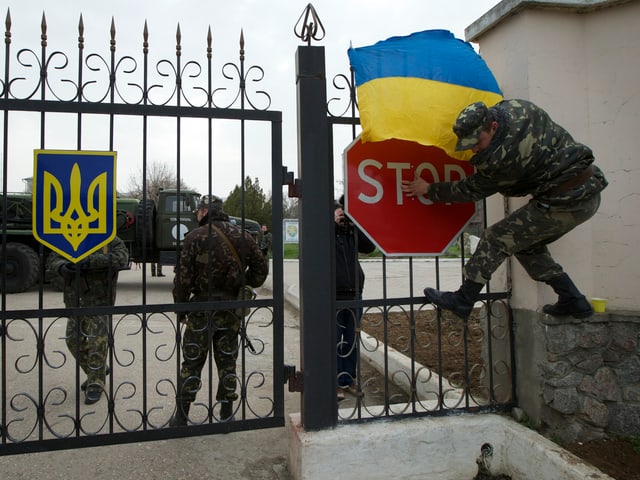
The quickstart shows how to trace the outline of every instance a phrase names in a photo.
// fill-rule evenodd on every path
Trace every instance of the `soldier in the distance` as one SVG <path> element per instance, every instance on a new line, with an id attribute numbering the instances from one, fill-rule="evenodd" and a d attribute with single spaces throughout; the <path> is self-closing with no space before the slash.
<path id="1" fill-rule="evenodd" d="M 272 246 L 272 233 L 268 229 L 266 225 L 261 226 L 262 235 L 260 247 L 264 255 L 268 257 L 270 251 Z"/>
<path id="2" fill-rule="evenodd" d="M 187 234 L 184 240 L 174 280 L 173 298 L 176 303 L 224 300 L 236 300 L 242 286 L 260 287 L 268 276 L 268 262 L 250 233 L 229 222 L 229 217 L 223 210 L 222 200 L 215 196 L 202 196 L 197 213 L 197 218 L 200 226 Z M 236 312 L 227 310 L 205 311 L 200 310 L 178 315 L 180 322 L 186 323 L 182 344 L 183 360 L 177 386 L 176 411 L 170 422 L 170 426 L 182 426 L 187 424 L 190 407 L 201 385 L 201 372 L 205 364 L 211 343 L 218 374 L 218 383 L 216 399 L 220 404 L 220 420 L 227 420 L 233 417 L 233 403 L 238 397 L 236 390 L 237 383 L 236 364 L 239 347 L 239 337 L 242 318 Z"/>
<path id="3" fill-rule="evenodd" d="M 53 271 L 58 272 L 64 280 L 63 298 L 66 308 L 102 306 L 110 306 L 115 304 L 118 272 L 128 266 L 129 258 L 128 250 L 124 242 L 116 236 L 109 244 L 77 263 L 71 262 L 54 252 L 50 265 Z M 65 337 L 68 348 L 87 378 L 80 388 L 85 391 L 85 404 L 89 405 L 99 401 L 104 390 L 105 378 L 109 371 L 107 364 L 109 315 L 81 315 L 68 317 Z"/>

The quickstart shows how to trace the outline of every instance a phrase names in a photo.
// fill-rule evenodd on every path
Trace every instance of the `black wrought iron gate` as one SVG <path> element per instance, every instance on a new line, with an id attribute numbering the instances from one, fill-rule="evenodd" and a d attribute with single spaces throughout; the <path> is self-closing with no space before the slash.
<path id="1" fill-rule="evenodd" d="M 311 46 L 311 41 L 321 40 L 325 33 L 314 9 L 307 9 L 314 28 L 308 28 L 302 38 L 310 45 L 298 48 L 299 167 L 301 194 L 300 210 L 301 222 L 300 281 L 303 286 L 300 296 L 302 377 L 302 421 L 307 430 L 334 428 L 339 423 L 369 422 L 375 419 L 386 419 L 457 414 L 461 412 L 484 412 L 507 411 L 515 405 L 515 367 L 509 291 L 492 291 L 488 284 L 470 318 L 465 321 L 426 302 L 421 288 L 432 286 L 446 290 L 456 290 L 462 279 L 462 269 L 471 249 L 466 235 L 460 235 L 457 254 L 453 258 L 427 257 L 387 259 L 383 256 L 361 260 L 366 269 L 363 298 L 338 299 L 335 290 L 336 225 L 332 214 L 340 192 L 334 197 L 334 160 L 356 136 L 360 123 L 353 75 L 336 75 L 331 83 L 326 77 L 324 46 Z M 343 339 L 337 338 L 336 324 L 326 320 L 341 313 L 351 318 L 355 338 L 347 348 Z M 354 352 L 358 359 L 355 372 L 337 371 L 336 350 L 345 356 Z M 340 377 L 352 383 L 349 394 L 338 400 L 336 386 Z M 480 214 L 480 222 L 472 232 L 477 234 L 487 224 Z M 411 235 L 411 224 L 397 232 L 399 236 Z M 337 95 L 327 99 L 330 82 Z M 358 278 L 358 267 L 354 263 L 353 278 Z M 387 218 L 379 217 L 375 222 L 386 222 Z"/>
<path id="2" fill-rule="evenodd" d="M 40 49 L 14 48 L 9 16 L 6 20 L 4 70 L 1 80 L 3 211 L 15 214 L 2 217 L 0 345 L 0 455 L 284 426 L 284 382 L 293 379 L 288 389 L 301 391 L 302 425 L 309 430 L 329 428 L 344 422 L 510 409 L 515 401 L 513 339 L 507 291 L 482 294 L 482 304 L 470 322 L 461 322 L 425 304 L 417 282 L 443 287 L 441 273 L 448 268 L 457 284 L 468 248 L 461 237 L 461 255 L 453 260 L 376 258 L 372 268 L 380 289 L 362 300 L 336 301 L 332 273 L 333 240 L 333 171 L 334 143 L 344 146 L 355 136 L 358 123 L 354 80 L 339 74 L 332 83 L 348 96 L 342 113 L 332 113 L 327 88 L 323 48 L 309 45 L 320 21 L 309 7 L 300 37 L 309 44 L 297 51 L 299 179 L 295 181 L 282 165 L 282 114 L 270 109 L 270 96 L 262 90 L 247 91 L 247 76 L 257 73 L 251 84 L 263 77 L 261 67 L 245 67 L 244 39 L 240 34 L 238 62 L 223 64 L 221 82 L 213 69 L 211 33 L 203 39 L 202 60 L 183 61 L 180 28 L 176 32 L 175 56 L 152 61 L 146 25 L 139 56 L 120 55 L 112 23 L 108 55 L 85 52 L 83 18 L 78 25 L 78 49 L 72 54 L 49 50 L 46 20 L 39 28 Z M 271 275 L 257 299 L 246 302 L 253 310 L 241 323 L 246 336 L 237 361 L 238 396 L 232 420 L 222 420 L 215 394 L 217 379 L 211 356 L 186 427 L 168 427 L 175 408 L 176 379 L 181 367 L 181 328 L 175 313 L 188 311 L 193 305 L 172 303 L 172 271 L 162 277 L 150 275 L 154 266 L 146 262 L 120 274 L 116 306 L 68 309 L 47 277 L 47 251 L 22 230 L 19 195 L 12 196 L 7 187 L 18 162 L 30 162 L 33 149 L 117 150 L 119 162 L 135 163 L 139 168 L 144 186 L 153 168 L 153 149 L 158 147 L 170 157 L 178 178 L 195 170 L 208 186 L 199 194 L 221 194 L 218 178 L 231 175 L 242 194 L 240 222 L 249 226 L 245 210 L 246 181 L 255 176 L 252 155 L 270 166 L 272 244 Z M 287 182 L 300 197 L 300 271 L 301 371 L 283 367 L 284 301 L 282 187 Z M 82 390 L 83 375 L 65 346 L 65 318 L 76 313 L 108 315 L 109 372 L 101 402 L 86 406 Z M 329 320 L 339 308 L 364 310 L 363 321 L 357 326 L 359 359 L 380 357 L 380 372 L 365 372 L 359 367 L 355 380 L 368 394 L 337 405 L 335 325 Z M 38 264 L 37 285 L 25 293 L 9 294 L 6 282 L 31 260 Z M 446 373 L 443 352 L 449 344 L 457 348 L 463 360 Z M 401 328 L 400 367 L 387 341 L 387 331 Z M 220 145 L 224 136 L 236 138 L 233 161 L 227 163 L 229 150 Z M 200 303 L 203 310 L 236 307 L 236 301 Z M 436 351 L 436 361 L 424 365 L 418 362 L 418 352 Z M 258 150 L 249 153 L 254 135 L 262 135 Z M 347 130 L 347 141 L 337 140 L 339 129 Z M 396 395 L 393 389 L 404 382 L 406 391 Z"/>
<path id="3" fill-rule="evenodd" d="M 258 81 L 263 73 L 259 66 L 245 66 L 244 37 L 239 35 L 238 61 L 224 64 L 221 74 L 213 72 L 211 32 L 204 32 L 200 60 L 183 60 L 190 52 L 182 52 L 180 27 L 176 31 L 175 53 L 153 61 L 146 23 L 137 55 L 121 55 L 113 22 L 102 46 L 85 45 L 82 16 L 77 25 L 77 50 L 68 53 L 49 49 L 46 16 L 34 34 L 41 48 L 21 48 L 22 39 L 12 37 L 10 17 L 7 13 L 3 73 L 0 79 L 0 109 L 2 113 L 2 212 L 2 279 L 0 339 L 0 455 L 272 427 L 284 425 L 283 320 L 282 186 L 283 182 L 281 112 L 269 110 L 271 100 L 267 92 L 247 90 L 247 75 L 254 74 Z M 179 180 L 189 171 L 207 179 L 207 188 L 199 194 L 227 195 L 228 191 L 220 191 L 219 178 L 231 176 L 241 192 L 242 206 L 239 222 L 245 226 L 245 181 L 256 176 L 249 158 L 252 136 L 258 131 L 267 140 L 260 143 L 261 163 L 269 162 L 273 234 L 272 262 L 267 288 L 259 289 L 257 299 L 246 302 L 252 312 L 241 320 L 246 339 L 239 352 L 237 364 L 238 399 L 232 421 L 222 421 L 215 397 L 217 378 L 210 354 L 188 427 L 169 428 L 168 422 L 175 409 L 176 380 L 183 355 L 179 347 L 181 327 L 174 312 L 188 310 L 188 306 L 172 302 L 173 270 L 166 266 L 162 277 L 150 275 L 152 264 L 144 262 L 120 273 L 116 306 L 65 309 L 60 291 L 47 281 L 47 250 L 34 242 L 29 231 L 21 239 L 20 230 L 30 229 L 23 212 L 11 211 L 12 194 L 7 188 L 19 162 L 31 162 L 34 149 L 102 150 L 117 151 L 119 164 L 135 165 L 145 187 L 154 164 L 151 152 L 159 144 Z M 69 314 L 108 315 L 108 363 L 110 370 L 100 402 L 86 406 L 82 390 L 84 377 L 65 346 L 65 324 Z M 38 263 L 37 284 L 24 293 L 8 293 L 9 277 L 20 273 L 25 258 Z M 230 302 L 203 302 L 200 307 L 206 310 L 237 306 Z M 221 144 L 224 135 L 235 138 L 233 159 Z"/>

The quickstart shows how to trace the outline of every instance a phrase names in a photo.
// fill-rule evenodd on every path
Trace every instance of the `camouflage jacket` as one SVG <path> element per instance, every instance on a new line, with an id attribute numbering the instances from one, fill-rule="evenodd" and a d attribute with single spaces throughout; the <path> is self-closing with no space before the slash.
<path id="1" fill-rule="evenodd" d="M 78 263 L 74 264 L 53 251 L 49 264 L 52 271 L 60 273 L 63 266 L 68 265 L 75 270 L 64 275 L 64 302 L 67 307 L 76 307 L 106 305 L 111 305 L 115 303 L 118 272 L 128 266 L 129 260 L 129 253 L 125 244 L 119 237 L 115 237 L 110 244 L 93 253 Z"/>
<path id="2" fill-rule="evenodd" d="M 552 204 L 581 200 L 601 191 L 608 185 L 601 170 L 594 165 L 594 175 L 582 185 L 560 194 L 545 195 L 551 190 L 581 173 L 594 161 L 592 151 L 586 146 L 575 141 L 567 131 L 552 121 L 547 113 L 530 102 L 522 100 L 505 100 L 491 108 L 499 125 L 490 145 L 487 149 L 475 155 L 471 160 L 476 169 L 476 173 L 458 182 L 432 183 L 428 189 L 428 198 L 438 202 L 461 202 L 476 201 L 498 192 L 506 196 L 521 196 L 530 195 Z"/>
<path id="3" fill-rule="evenodd" d="M 208 224 L 198 227 L 187 234 L 184 240 L 174 280 L 173 298 L 175 302 L 186 302 L 190 300 L 205 300 L 212 297 L 234 299 L 243 283 L 252 287 L 261 286 L 266 279 L 269 269 L 269 263 L 250 233 L 226 221 L 215 220 L 210 223 L 223 232 L 234 247 L 242 263 L 243 269 L 238 263 L 227 242 Z"/>

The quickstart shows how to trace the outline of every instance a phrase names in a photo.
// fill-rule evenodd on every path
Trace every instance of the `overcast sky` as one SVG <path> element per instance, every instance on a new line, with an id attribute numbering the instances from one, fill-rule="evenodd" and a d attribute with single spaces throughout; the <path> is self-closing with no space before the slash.
<path id="1" fill-rule="evenodd" d="M 204 66 L 207 30 L 210 26 L 213 38 L 214 77 L 221 78 L 222 65 L 228 62 L 238 64 L 239 32 L 244 31 L 246 68 L 256 64 L 264 70 L 264 79 L 247 87 L 267 91 L 272 99 L 270 109 L 283 111 L 283 160 L 289 169 L 297 173 L 295 53 L 301 42 L 294 34 L 294 27 L 309 1 L 291 0 L 235 0 L 231 1 L 171 0 L 138 1 L 134 0 L 89 1 L 83 0 L 8 0 L 2 3 L 11 10 L 12 56 L 21 48 L 31 48 L 39 54 L 40 28 L 43 11 L 47 18 L 49 50 L 62 50 L 75 61 L 78 19 L 82 13 L 85 29 L 85 53 L 98 52 L 108 57 L 109 28 L 113 17 L 116 27 L 118 52 L 141 59 L 142 31 L 146 20 L 149 31 L 150 54 L 159 59 L 174 59 L 176 30 L 179 23 L 182 37 L 182 63 L 193 60 Z M 312 44 L 324 46 L 327 58 L 327 77 L 330 81 L 336 74 L 348 74 L 347 48 L 365 46 L 390 37 L 438 27 L 452 31 L 456 37 L 464 39 L 464 29 L 497 4 L 499 0 L 316 0 L 312 2 L 326 31 L 324 40 Z M 22 119 L 12 117 L 10 125 L 24 133 L 19 139 L 12 133 L 9 154 L 10 164 L 8 178 L 10 192 L 22 190 L 21 178 L 32 176 L 32 150 L 39 147 L 39 136 L 29 137 L 26 132 L 38 131 L 38 118 Z M 239 181 L 237 127 L 224 125 L 216 128 L 214 159 L 219 159 L 213 181 L 213 192 L 225 197 Z M 206 129 L 186 122 L 181 126 L 182 178 L 190 186 L 204 193 L 208 185 L 206 174 L 198 166 L 206 156 Z M 139 171 L 141 150 L 139 121 L 127 126 L 123 119 L 125 134 L 118 134 L 115 147 L 118 152 L 118 191 L 125 191 L 130 177 Z M 258 178 L 266 193 L 271 192 L 268 135 L 264 127 L 246 131 L 252 137 L 247 149 L 247 175 Z M 148 155 L 150 161 L 176 162 L 175 121 L 150 122 L 150 142 Z M 51 132 L 47 133 L 46 148 L 75 149 L 75 125 L 59 131 L 50 126 L 60 127 L 64 121 L 49 121 Z M 103 136 L 94 143 L 83 139 L 83 149 L 107 150 Z M 88 119 L 83 131 L 99 131 L 107 126 L 99 122 L 93 125 Z M 335 172 L 338 183 L 342 177 L 341 157 L 337 154 Z M 341 152 L 349 141 L 338 139 L 337 152 Z M 329 88 L 328 98 L 341 94 Z M 4 48 L 0 56 L 4 66 Z"/>

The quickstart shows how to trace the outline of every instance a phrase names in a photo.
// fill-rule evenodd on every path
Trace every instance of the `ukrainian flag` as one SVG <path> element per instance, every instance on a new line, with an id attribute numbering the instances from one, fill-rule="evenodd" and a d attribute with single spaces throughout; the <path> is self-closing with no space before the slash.
<path id="1" fill-rule="evenodd" d="M 362 130 L 361 141 L 381 141 L 393 138 L 412 141 L 441 148 L 451 157 L 467 161 L 473 154 L 469 151 L 455 151 L 457 138 L 452 129 L 454 123 L 461 110 L 468 105 L 479 100 L 490 106 L 502 100 L 502 94 L 492 73 L 482 58 L 478 55 L 470 44 L 454 37 L 451 32 L 444 30 L 429 30 L 402 37 L 393 37 L 370 46 L 348 49 L 348 55 L 354 72 Z"/>

